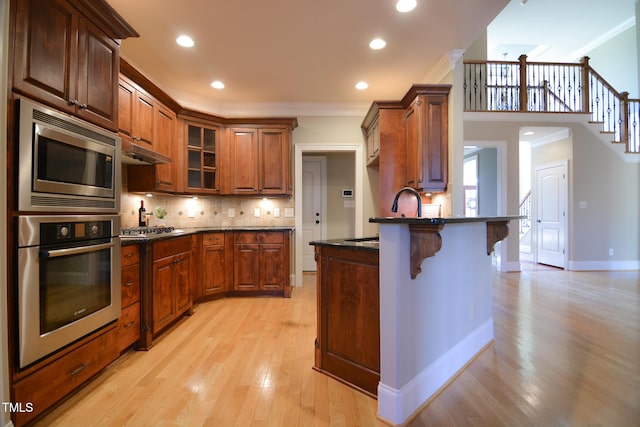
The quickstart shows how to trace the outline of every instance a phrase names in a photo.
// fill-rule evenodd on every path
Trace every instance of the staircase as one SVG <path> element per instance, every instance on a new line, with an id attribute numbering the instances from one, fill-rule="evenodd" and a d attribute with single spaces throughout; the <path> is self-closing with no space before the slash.
<path id="1" fill-rule="evenodd" d="M 640 99 L 630 99 L 627 92 L 618 92 L 595 71 L 589 65 L 589 57 L 584 57 L 580 63 L 548 63 L 526 62 L 526 55 L 521 55 L 518 61 L 464 61 L 464 107 L 466 112 L 503 112 L 508 111 L 558 113 L 585 113 L 584 125 L 600 140 L 615 152 L 626 162 L 640 162 Z"/>

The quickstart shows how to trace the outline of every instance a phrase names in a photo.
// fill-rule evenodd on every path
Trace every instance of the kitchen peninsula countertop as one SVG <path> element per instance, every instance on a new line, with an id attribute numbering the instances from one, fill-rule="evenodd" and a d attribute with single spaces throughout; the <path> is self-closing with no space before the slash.
<path id="1" fill-rule="evenodd" d="M 377 236 L 372 237 L 354 238 L 333 239 L 316 241 L 308 243 L 313 246 L 329 246 L 356 249 L 372 250 L 377 252 L 379 249 L 379 240 Z"/>
<path id="2" fill-rule="evenodd" d="M 404 217 L 374 217 L 369 219 L 369 222 L 373 223 L 388 224 L 400 224 L 423 225 L 439 225 L 462 223 L 483 222 L 492 222 L 516 220 L 523 217 L 516 215 L 507 215 L 505 216 L 494 216 L 486 217 L 482 216 L 478 217 L 464 217 L 460 216 L 442 217 L 426 218 Z"/>

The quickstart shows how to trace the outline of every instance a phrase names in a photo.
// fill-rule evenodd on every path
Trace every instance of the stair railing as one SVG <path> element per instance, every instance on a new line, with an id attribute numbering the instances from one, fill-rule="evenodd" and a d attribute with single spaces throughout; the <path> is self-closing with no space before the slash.
<path id="1" fill-rule="evenodd" d="M 524 217 L 519 220 L 519 231 L 520 235 L 526 233 L 531 227 L 531 189 L 525 195 L 520 202 L 519 209 L 519 216 Z"/>
<path id="2" fill-rule="evenodd" d="M 612 134 L 612 142 L 624 143 L 628 153 L 640 153 L 640 99 L 630 99 L 627 92 L 618 92 L 595 71 L 590 66 L 588 57 L 583 57 L 580 63 L 556 63 L 526 62 L 526 55 L 521 55 L 518 61 L 477 61 L 469 60 L 464 62 L 464 111 L 509 111 L 532 112 L 589 113 L 592 121 L 601 124 L 603 133 Z"/>

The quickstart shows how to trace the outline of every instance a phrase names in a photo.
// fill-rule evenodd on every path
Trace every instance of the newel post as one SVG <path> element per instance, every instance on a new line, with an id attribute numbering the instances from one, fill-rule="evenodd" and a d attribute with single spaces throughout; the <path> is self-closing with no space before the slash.
<path id="1" fill-rule="evenodd" d="M 525 54 L 519 56 L 520 66 L 519 64 L 520 84 L 520 90 L 519 97 L 520 111 L 527 111 L 528 97 L 528 93 L 526 64 L 526 60 L 527 56 Z"/>
<path id="2" fill-rule="evenodd" d="M 620 94 L 621 110 L 622 118 L 621 116 L 622 129 L 620 130 L 621 136 L 621 142 L 624 142 L 627 152 L 630 152 L 629 139 L 629 92 L 623 92 Z"/>
<path id="3" fill-rule="evenodd" d="M 590 100 L 589 77 L 589 72 L 590 68 L 589 61 L 590 58 L 588 56 L 584 56 L 581 61 L 582 67 L 582 102 L 583 106 L 582 108 L 583 112 L 592 113 L 590 109 Z"/>

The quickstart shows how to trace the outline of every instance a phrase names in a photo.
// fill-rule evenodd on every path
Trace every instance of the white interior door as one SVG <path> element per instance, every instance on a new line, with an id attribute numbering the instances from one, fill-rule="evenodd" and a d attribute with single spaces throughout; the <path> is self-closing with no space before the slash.
<path id="1" fill-rule="evenodd" d="M 314 256 L 314 247 L 308 243 L 315 240 L 324 240 L 326 235 L 326 231 L 324 219 L 325 215 L 324 208 L 324 195 L 326 191 L 326 158 L 319 156 L 306 156 L 303 158 L 302 171 L 303 225 L 302 230 L 303 244 L 303 271 L 316 271 L 316 264 Z"/>
<path id="2" fill-rule="evenodd" d="M 564 161 L 562 164 L 557 164 L 536 168 L 537 195 L 536 200 L 537 224 L 537 262 L 566 269 L 567 213 L 567 165 Z"/>

